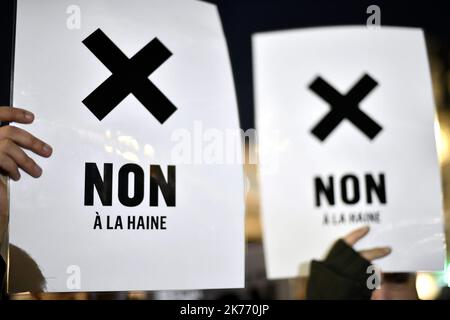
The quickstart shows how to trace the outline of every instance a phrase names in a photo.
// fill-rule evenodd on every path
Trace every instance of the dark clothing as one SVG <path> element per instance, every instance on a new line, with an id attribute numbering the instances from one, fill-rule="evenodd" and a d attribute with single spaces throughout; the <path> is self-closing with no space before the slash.
<path id="1" fill-rule="evenodd" d="M 370 299 L 372 291 L 368 287 L 366 282 L 370 274 L 367 273 L 367 269 L 371 264 L 350 246 L 346 244 L 343 240 L 338 240 L 334 245 L 324 261 L 312 261 L 310 275 L 307 286 L 306 299 L 359 299 L 366 300 Z"/>
<path id="2" fill-rule="evenodd" d="M 0 300 L 4 299 L 6 296 L 5 283 L 6 281 L 5 277 L 6 273 L 6 264 L 2 257 L 0 255 Z"/>

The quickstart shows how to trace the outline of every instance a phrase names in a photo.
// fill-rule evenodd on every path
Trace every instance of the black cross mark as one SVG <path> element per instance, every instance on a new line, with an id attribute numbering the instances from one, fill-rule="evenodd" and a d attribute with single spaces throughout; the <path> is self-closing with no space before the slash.
<path id="1" fill-rule="evenodd" d="M 156 37 L 130 59 L 103 33 L 101 29 L 97 29 L 82 42 L 113 74 L 108 78 L 87 97 L 82 101 L 86 106 L 100 121 L 108 114 L 124 99 L 131 93 L 135 96 L 140 102 L 162 125 L 177 109 L 168 99 L 147 77 L 152 73 L 170 57 L 172 54 Z"/>
<path id="2" fill-rule="evenodd" d="M 341 94 L 319 76 L 310 84 L 309 88 L 328 103 L 331 108 L 330 112 L 311 130 L 311 133 L 316 136 L 319 140 L 324 141 L 330 134 L 344 119 L 348 119 L 368 137 L 373 140 L 383 128 L 361 110 L 359 108 L 359 104 L 378 84 L 373 78 L 366 74 L 364 75 L 345 96 Z"/>

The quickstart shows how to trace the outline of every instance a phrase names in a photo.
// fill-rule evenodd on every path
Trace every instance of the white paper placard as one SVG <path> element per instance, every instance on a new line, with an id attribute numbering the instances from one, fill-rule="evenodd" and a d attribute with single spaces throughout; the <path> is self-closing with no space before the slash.
<path id="1" fill-rule="evenodd" d="M 200 126 L 221 130 L 239 128 L 237 106 L 228 52 L 217 9 L 214 5 L 192 0 L 100 0 L 42 1 L 18 0 L 14 79 L 14 105 L 26 108 L 37 116 L 33 125 L 21 126 L 54 147 L 53 157 L 35 160 L 42 166 L 44 174 L 37 180 L 23 174 L 20 182 L 10 184 L 10 242 L 26 252 L 37 264 L 46 280 L 46 290 L 51 292 L 78 291 L 157 290 L 243 287 L 244 283 L 244 193 L 242 165 L 189 163 L 173 156 L 183 134 L 192 138 L 193 128 Z M 158 172 L 159 168 L 171 192 L 164 192 L 149 176 Z M 91 177 L 99 177 L 105 189 L 86 181 L 87 166 Z M 101 217 L 102 229 L 96 222 L 96 214 Z M 112 186 L 106 182 L 111 173 Z M 241 144 L 237 135 L 233 143 Z M 166 217 L 163 230 L 161 217 Z"/>
<path id="2" fill-rule="evenodd" d="M 422 31 L 417 29 L 385 27 L 375 30 L 357 26 L 295 30 L 255 34 L 253 38 L 253 48 L 257 130 L 259 139 L 261 195 L 265 254 L 269 278 L 285 278 L 307 273 L 304 267 L 312 258 L 322 258 L 331 244 L 346 233 L 363 225 L 371 225 L 370 234 L 358 244 L 357 248 L 369 248 L 377 246 L 390 246 L 393 250 L 390 256 L 377 261 L 382 270 L 388 272 L 401 272 L 423 270 L 440 270 L 444 267 L 445 247 L 443 229 L 441 184 L 434 135 L 435 112 L 426 49 Z"/>

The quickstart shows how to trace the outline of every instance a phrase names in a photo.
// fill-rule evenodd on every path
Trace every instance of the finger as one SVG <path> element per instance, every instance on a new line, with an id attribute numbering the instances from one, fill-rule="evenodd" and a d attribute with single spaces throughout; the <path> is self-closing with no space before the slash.
<path id="1" fill-rule="evenodd" d="M 34 114 L 24 109 L 11 107 L 1 106 L 0 109 L 0 121 L 3 122 L 14 122 L 26 124 L 33 122 L 34 118 Z"/>
<path id="2" fill-rule="evenodd" d="M 343 240 L 350 246 L 352 246 L 362 238 L 369 232 L 370 228 L 367 226 L 360 228 L 353 231 L 344 237 Z"/>
<path id="3" fill-rule="evenodd" d="M 380 248 L 376 248 L 365 250 L 363 250 L 359 252 L 362 257 L 369 261 L 375 260 L 386 256 L 390 254 L 392 250 L 388 247 L 378 247 Z"/>
<path id="4" fill-rule="evenodd" d="M 28 149 L 41 156 L 48 157 L 52 154 L 52 148 L 47 144 L 41 140 L 35 137 L 31 134 L 23 129 L 12 126 L 5 126 L 0 128 L 0 140 L 7 139 L 12 141 L 18 145 L 24 148 Z"/>
<path id="5" fill-rule="evenodd" d="M 27 155 L 22 149 L 10 140 L 6 139 L 0 142 L 0 148 L 1 152 L 7 154 L 15 163 L 19 167 L 33 177 L 38 178 L 42 173 L 42 169 L 36 164 L 34 160 Z"/>
<path id="6" fill-rule="evenodd" d="M 20 174 L 18 168 L 18 167 L 14 161 L 7 155 L 1 152 L 0 157 L 0 166 L 1 170 L 5 172 L 7 176 L 11 177 L 14 181 L 18 181 L 20 178 Z"/>

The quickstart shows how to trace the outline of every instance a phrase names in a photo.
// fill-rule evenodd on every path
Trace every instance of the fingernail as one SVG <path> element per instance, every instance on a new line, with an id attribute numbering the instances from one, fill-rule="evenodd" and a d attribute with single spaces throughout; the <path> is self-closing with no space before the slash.
<path id="1" fill-rule="evenodd" d="M 49 153 L 53 150 L 52 149 L 49 145 L 45 144 L 44 143 L 43 150 L 45 153 Z"/>
<path id="2" fill-rule="evenodd" d="M 32 120 L 34 119 L 34 115 L 33 114 L 29 112 L 25 112 L 25 118 L 28 120 Z"/>
<path id="3" fill-rule="evenodd" d="M 40 166 L 36 165 L 35 164 L 34 170 L 37 174 L 38 175 L 40 176 L 42 174 L 42 170 Z"/>
<path id="4" fill-rule="evenodd" d="M 392 252 L 392 249 L 390 248 L 385 248 L 385 250 L 384 251 L 388 254 Z"/>
<path id="5" fill-rule="evenodd" d="M 18 181 L 21 177 L 20 173 L 19 172 L 15 178 L 13 178 L 14 181 Z"/>

